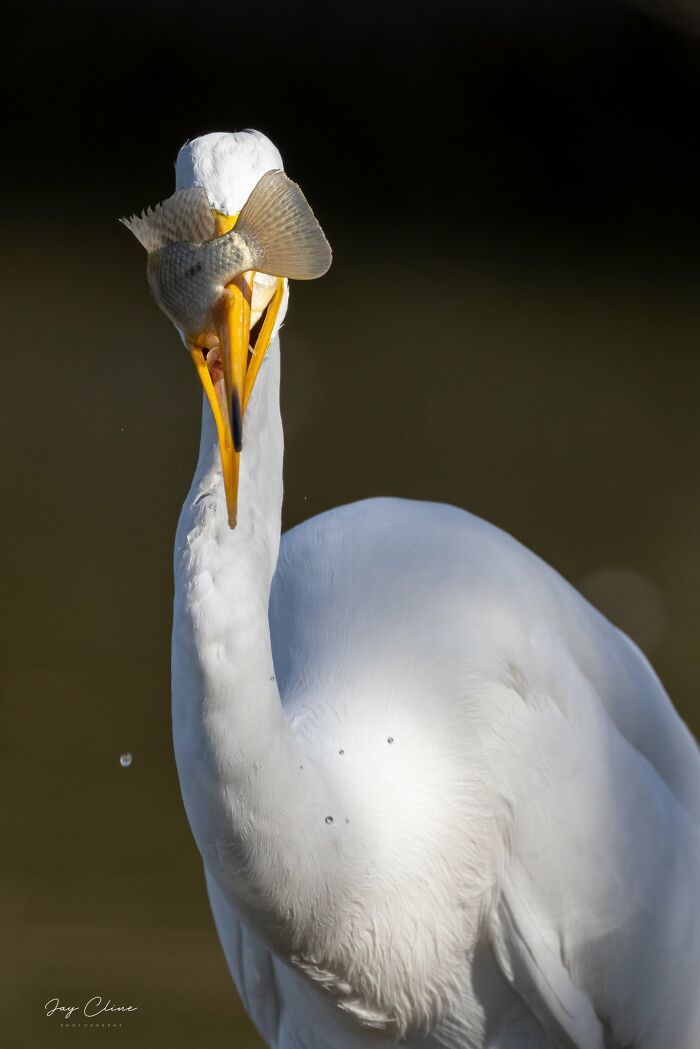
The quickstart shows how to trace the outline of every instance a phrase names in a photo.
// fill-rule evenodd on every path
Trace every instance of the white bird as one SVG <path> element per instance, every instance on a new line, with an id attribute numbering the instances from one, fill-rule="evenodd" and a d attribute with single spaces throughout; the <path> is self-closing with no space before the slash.
<path id="1" fill-rule="evenodd" d="M 279 328 L 288 299 L 280 282 L 266 354 L 244 416 L 236 528 L 229 527 L 217 430 L 205 398 L 199 461 L 177 530 L 172 665 L 174 743 L 183 799 L 204 866 L 214 918 L 239 995 L 265 1041 L 275 1049 L 344 1049 L 395 1044 L 448 1049 L 697 1049 L 700 1044 L 700 762 L 696 745 L 642 653 L 551 568 L 498 528 L 450 506 L 391 499 L 372 499 L 323 513 L 281 536 L 283 436 L 279 405 Z M 264 172 L 283 167 L 279 152 L 261 133 L 211 134 L 187 143 L 177 159 L 177 186 L 202 186 L 226 229 Z M 269 300 L 275 281 L 255 278 L 252 306 Z"/>

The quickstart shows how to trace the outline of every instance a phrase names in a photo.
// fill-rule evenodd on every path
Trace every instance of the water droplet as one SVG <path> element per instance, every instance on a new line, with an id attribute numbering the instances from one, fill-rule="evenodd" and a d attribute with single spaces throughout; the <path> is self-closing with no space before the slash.
<path id="1" fill-rule="evenodd" d="M 339 755 L 342 755 L 346 752 L 342 748 L 338 750 Z"/>
<path id="2" fill-rule="evenodd" d="M 301 765 L 299 767 L 301 771 L 302 769 L 303 771 L 304 767 L 305 766 Z"/>
<path id="3" fill-rule="evenodd" d="M 132 764 L 132 754 L 129 752 L 125 752 L 121 754 L 119 761 L 122 767 L 127 768 Z"/>
<path id="4" fill-rule="evenodd" d="M 332 824 L 333 822 L 333 817 L 331 816 L 327 816 L 325 819 L 325 823 L 328 824 Z"/>
<path id="5" fill-rule="evenodd" d="M 390 745 L 391 744 L 394 742 L 394 738 L 393 736 L 389 736 L 388 738 L 387 736 L 387 741 Z"/>

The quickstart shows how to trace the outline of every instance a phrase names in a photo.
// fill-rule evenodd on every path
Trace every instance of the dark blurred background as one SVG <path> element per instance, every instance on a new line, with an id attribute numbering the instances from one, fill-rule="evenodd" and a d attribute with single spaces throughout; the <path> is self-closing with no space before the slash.
<path id="1" fill-rule="evenodd" d="M 207 131 L 257 126 L 274 140 L 317 211 L 335 249 L 335 266 L 324 282 L 295 287 L 283 341 L 283 409 L 287 433 L 285 526 L 338 503 L 380 493 L 455 502 L 509 530 L 557 568 L 644 647 L 691 728 L 700 726 L 698 631 L 700 627 L 698 364 L 700 11 L 690 0 L 465 2 L 265 3 L 54 3 L 38 0 L 6 28 L 2 278 L 6 321 L 0 431 L 5 503 L 0 525 L 3 555 L 0 914 L 6 939 L 0 983 L 3 1029 L 9 1045 L 39 1047 L 116 1039 L 129 1047 L 258 1045 L 236 999 L 210 920 L 199 860 L 182 810 L 171 748 L 168 706 L 172 534 L 197 454 L 200 400 L 195 377 L 175 334 L 147 297 L 142 253 L 116 219 L 172 192 L 174 156 L 185 139 Z M 139 1007 L 117 1030 L 66 1030 L 43 1010 L 47 1000 L 79 1005 L 94 994 Z"/>

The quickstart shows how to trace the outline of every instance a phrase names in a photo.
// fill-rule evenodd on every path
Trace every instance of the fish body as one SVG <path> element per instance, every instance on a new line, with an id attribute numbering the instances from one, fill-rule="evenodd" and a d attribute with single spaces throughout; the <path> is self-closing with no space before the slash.
<path id="1" fill-rule="evenodd" d="M 211 327 L 211 313 L 226 284 L 242 273 L 254 269 L 254 256 L 244 237 L 233 231 L 207 242 L 178 242 L 168 244 L 148 256 L 147 275 L 151 293 L 158 304 L 180 330 L 193 337 Z"/>
<path id="2" fill-rule="evenodd" d="M 148 252 L 147 273 L 150 290 L 159 306 L 190 340 L 214 327 L 213 314 L 225 286 L 245 271 L 253 271 L 295 279 L 312 279 L 326 273 L 331 261 L 330 247 L 300 188 L 281 171 L 273 170 L 262 176 L 239 214 L 235 228 L 220 236 L 216 236 L 215 220 L 205 191 L 198 187 L 179 191 L 162 203 L 138 216 L 123 220 Z"/>

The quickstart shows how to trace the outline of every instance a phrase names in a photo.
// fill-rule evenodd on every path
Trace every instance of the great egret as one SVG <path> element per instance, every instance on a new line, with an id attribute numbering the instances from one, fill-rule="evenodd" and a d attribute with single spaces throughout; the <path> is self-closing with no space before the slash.
<path id="1" fill-rule="evenodd" d="M 267 330 L 251 361 L 256 370 L 269 343 L 244 419 L 236 528 L 229 527 L 217 427 L 205 398 L 199 461 L 177 528 L 172 666 L 174 742 L 183 798 L 204 866 L 214 918 L 240 996 L 263 1037 L 274 1049 L 336 1049 L 384 1044 L 467 1049 L 539 1047 L 695 1049 L 700 1045 L 699 760 L 695 744 L 642 653 L 548 566 L 499 529 L 450 506 L 380 498 L 345 506 L 311 519 L 280 538 L 283 438 L 279 407 L 279 326 L 287 305 L 286 285 L 258 274 L 252 287 L 253 314 Z M 283 167 L 279 152 L 262 134 L 210 134 L 186 144 L 177 159 L 177 187 L 204 187 L 221 231 L 229 228 L 262 174 Z M 205 388 L 214 364 L 191 346 Z"/>

